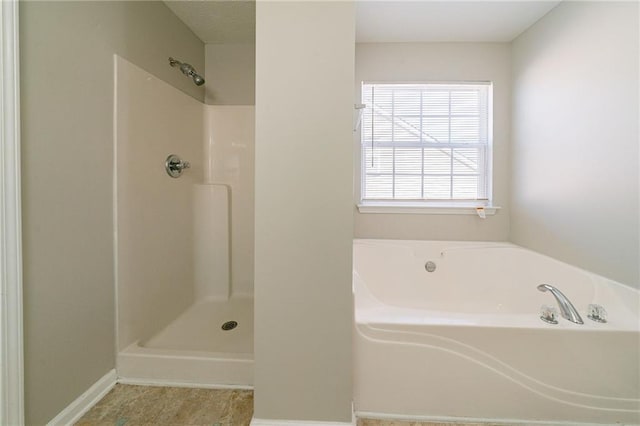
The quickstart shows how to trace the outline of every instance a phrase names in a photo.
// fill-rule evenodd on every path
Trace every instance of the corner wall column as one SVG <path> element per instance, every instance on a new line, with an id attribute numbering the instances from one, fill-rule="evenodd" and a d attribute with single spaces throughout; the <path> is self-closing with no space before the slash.
<path id="1" fill-rule="evenodd" d="M 353 171 L 352 129 L 354 80 L 355 14 L 353 2 L 282 2 L 258 1 L 256 13 L 256 152 L 255 281 L 255 395 L 254 424 L 260 424 L 260 420 L 281 420 L 351 422 L 352 381 L 351 362 L 352 297 Z"/>

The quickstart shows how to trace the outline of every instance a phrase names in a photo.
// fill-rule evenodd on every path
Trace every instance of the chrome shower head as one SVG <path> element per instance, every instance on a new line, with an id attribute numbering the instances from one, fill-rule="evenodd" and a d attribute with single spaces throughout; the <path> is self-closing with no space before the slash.
<path id="1" fill-rule="evenodd" d="M 204 84 L 205 82 L 204 78 L 198 74 L 194 73 L 192 76 L 193 82 L 198 86 L 200 86 Z"/>
<path id="2" fill-rule="evenodd" d="M 178 61 L 170 57 L 169 58 L 169 64 L 173 67 L 178 66 L 182 73 L 192 78 L 193 82 L 198 86 L 202 86 L 205 82 L 204 78 L 198 74 L 195 70 L 192 65 Z"/>

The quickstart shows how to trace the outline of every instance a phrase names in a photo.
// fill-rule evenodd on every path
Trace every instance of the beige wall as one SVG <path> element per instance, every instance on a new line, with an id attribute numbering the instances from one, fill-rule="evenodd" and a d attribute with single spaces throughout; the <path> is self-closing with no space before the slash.
<path id="1" fill-rule="evenodd" d="M 223 44 L 209 44 L 205 45 L 206 71 L 206 83 L 205 103 L 215 105 L 255 105 L 255 44 L 239 44 L 225 43 Z"/>
<path id="2" fill-rule="evenodd" d="M 289 419 L 351 422 L 351 333 L 352 309 L 351 279 L 352 271 L 352 127 L 354 64 L 354 4 L 350 2 L 257 2 L 256 87 L 255 315 L 255 417 L 263 419 Z"/>
<path id="3" fill-rule="evenodd" d="M 116 182 L 117 194 L 116 231 L 118 352 L 135 341 L 148 339 L 174 319 L 192 303 L 194 298 L 194 241 L 193 236 L 194 184 L 202 183 L 203 104 L 120 57 L 116 57 Z M 164 163 L 168 154 L 175 154 L 192 165 L 178 178 L 172 178 L 165 172 Z"/>
<path id="4" fill-rule="evenodd" d="M 639 286 L 639 230 L 638 221 L 639 171 L 638 104 L 639 52 L 638 5 L 633 3 L 587 2 L 564 2 L 513 42 L 514 109 L 512 170 L 511 241 L 632 286 Z"/>
<path id="5" fill-rule="evenodd" d="M 44 424 L 77 397 L 115 365 L 113 214 L 113 54 L 118 53 L 198 99 L 203 99 L 203 88 L 197 88 L 177 70 L 166 65 L 169 55 L 191 62 L 198 69 L 204 68 L 204 45 L 160 2 L 21 2 L 20 15 L 22 131 L 22 170 L 23 200 L 26 422 L 30 425 Z"/>
<path id="6" fill-rule="evenodd" d="M 363 43 L 356 46 L 356 92 L 355 103 L 361 103 L 360 86 L 363 81 L 492 81 L 494 85 L 493 98 L 494 102 L 493 175 L 493 200 L 495 205 L 502 207 L 494 216 L 489 216 L 484 220 L 472 215 L 383 214 L 360 214 L 354 206 L 355 238 L 377 238 L 443 240 L 507 240 L 509 230 L 509 167 L 510 91 L 510 45 L 506 43 Z M 360 135 L 358 130 L 354 139 L 355 160 L 354 205 L 360 201 Z"/>

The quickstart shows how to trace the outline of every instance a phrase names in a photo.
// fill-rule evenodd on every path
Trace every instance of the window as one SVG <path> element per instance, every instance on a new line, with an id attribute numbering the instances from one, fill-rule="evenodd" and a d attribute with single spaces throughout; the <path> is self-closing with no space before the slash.
<path id="1" fill-rule="evenodd" d="M 366 107 L 362 114 L 361 146 L 361 204 L 366 205 L 463 206 L 473 207 L 489 205 L 491 186 L 491 104 L 491 83 L 458 83 L 454 84 L 362 84 L 362 99 Z"/>

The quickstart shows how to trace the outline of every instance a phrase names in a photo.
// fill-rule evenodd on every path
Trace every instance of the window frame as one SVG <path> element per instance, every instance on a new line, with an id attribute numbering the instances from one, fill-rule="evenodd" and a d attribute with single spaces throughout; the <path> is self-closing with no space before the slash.
<path id="1" fill-rule="evenodd" d="M 363 198 L 366 169 L 364 164 L 363 135 L 361 116 L 358 120 L 359 126 L 357 134 L 358 155 L 356 159 L 359 171 L 358 196 L 357 208 L 360 213 L 398 213 L 421 214 L 463 214 L 478 215 L 482 217 L 495 214 L 501 207 L 493 205 L 493 130 L 494 124 L 493 115 L 493 81 L 473 81 L 469 80 L 459 81 L 378 81 L 366 80 L 361 82 L 360 89 L 360 106 L 364 104 L 364 85 L 373 85 L 458 85 L 487 86 L 487 129 L 486 160 L 487 200 L 428 199 L 422 200 L 382 199 L 376 200 Z M 360 110 L 360 114 L 366 114 L 367 108 Z"/>

